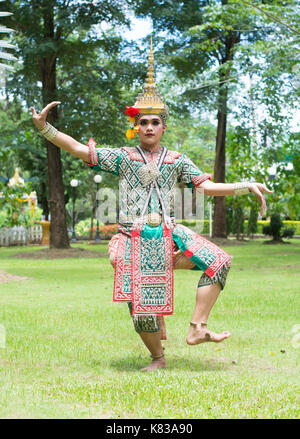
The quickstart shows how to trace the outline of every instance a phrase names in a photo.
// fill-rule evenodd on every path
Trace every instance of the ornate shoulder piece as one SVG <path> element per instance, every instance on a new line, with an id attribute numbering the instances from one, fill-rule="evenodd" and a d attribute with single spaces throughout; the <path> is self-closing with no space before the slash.
<path id="1" fill-rule="evenodd" d="M 140 154 L 136 149 L 135 147 L 122 147 L 121 149 L 127 152 L 131 160 L 143 162 L 143 159 Z"/>
<path id="2" fill-rule="evenodd" d="M 175 160 L 182 156 L 182 154 L 176 151 L 171 151 L 169 149 L 164 160 L 164 163 L 174 163 Z"/>

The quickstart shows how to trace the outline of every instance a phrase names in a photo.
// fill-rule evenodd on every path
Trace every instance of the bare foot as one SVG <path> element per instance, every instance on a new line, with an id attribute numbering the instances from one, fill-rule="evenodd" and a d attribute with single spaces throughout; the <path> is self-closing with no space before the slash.
<path id="1" fill-rule="evenodd" d="M 216 333 L 212 331 L 207 329 L 206 324 L 201 323 L 197 324 L 195 323 L 191 323 L 189 331 L 186 340 L 187 344 L 191 345 L 195 345 L 207 342 L 213 342 L 218 343 L 224 340 L 224 339 L 229 338 L 231 334 L 229 332 L 225 331 L 221 333 Z"/>
<path id="2" fill-rule="evenodd" d="M 149 371 L 153 371 L 159 369 L 166 368 L 166 361 L 164 356 L 156 359 L 153 359 L 151 363 L 146 367 L 140 370 L 143 371 L 147 372 Z"/>

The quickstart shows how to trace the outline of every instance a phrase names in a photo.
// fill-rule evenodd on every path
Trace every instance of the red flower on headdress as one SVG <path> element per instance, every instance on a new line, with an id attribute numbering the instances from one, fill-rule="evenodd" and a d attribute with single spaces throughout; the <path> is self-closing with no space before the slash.
<path id="1" fill-rule="evenodd" d="M 131 107 L 127 107 L 126 105 L 126 109 L 125 114 L 126 114 L 130 117 L 136 117 L 136 115 L 141 111 L 137 108 Z"/>

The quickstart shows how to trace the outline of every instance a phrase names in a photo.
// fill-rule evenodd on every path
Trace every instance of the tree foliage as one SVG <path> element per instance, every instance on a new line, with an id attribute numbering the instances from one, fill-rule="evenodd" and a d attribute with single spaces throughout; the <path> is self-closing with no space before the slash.
<path id="1" fill-rule="evenodd" d="M 124 6 L 129 5 L 131 1 L 86 1 L 82 2 L 64 1 L 48 1 L 6 1 L 14 14 L 10 25 L 16 29 L 15 40 L 19 47 L 18 55 L 22 63 L 18 71 L 7 84 L 7 94 L 13 96 L 28 107 L 32 105 L 40 109 L 52 100 L 61 100 L 63 106 L 49 114 L 50 121 L 60 129 L 80 141 L 87 142 L 92 134 L 99 143 L 104 142 L 111 144 L 121 143 L 121 138 L 124 134 L 120 127 L 125 118 L 120 110 L 125 104 L 126 98 L 134 88 L 134 83 L 139 77 L 141 70 L 138 63 L 133 64 L 127 55 L 128 45 L 114 32 L 113 25 L 128 25 L 124 12 Z M 22 140 L 23 151 L 18 150 L 27 156 L 22 165 L 31 171 L 37 167 L 41 178 L 39 193 L 46 214 L 49 210 L 48 201 L 52 199 L 51 218 L 56 225 L 51 231 L 51 236 L 63 228 L 64 217 L 60 217 L 61 208 L 57 209 L 59 205 L 63 207 L 70 194 L 69 185 L 64 189 L 59 172 L 52 173 L 61 167 L 60 150 L 57 156 L 57 148 L 47 142 L 48 174 L 44 171 L 45 165 L 45 142 L 37 136 L 29 113 L 20 127 Z M 70 171 L 64 172 L 64 180 L 71 174 L 81 173 L 85 166 L 63 154 L 63 167 Z M 102 21 L 110 25 L 106 31 L 94 27 Z M 33 157 L 28 152 L 33 141 L 37 156 Z M 82 192 L 90 186 L 82 184 Z M 36 165 L 29 164 L 32 159 Z M 60 193 L 60 201 L 56 199 Z"/>
<path id="2" fill-rule="evenodd" d="M 267 183 L 274 192 L 268 198 L 269 214 L 278 209 L 289 218 L 299 218 L 300 168 L 299 135 L 291 130 L 292 116 L 297 110 L 299 71 L 297 56 L 299 26 L 294 1 L 180 0 L 137 0 L 134 4 L 136 15 L 153 18 L 154 40 L 157 79 L 160 91 L 170 108 L 168 127 L 162 142 L 169 148 L 184 152 L 205 172 L 213 172 L 216 181 L 254 180 Z M 124 146 L 127 120 L 122 109 L 133 104 L 145 78 L 149 38 L 139 44 L 126 41 L 118 29 L 128 24 L 126 9 L 132 7 L 133 2 L 110 1 L 8 0 L 0 4 L 13 13 L 7 25 L 16 30 L 14 40 L 19 50 L 14 51 L 20 62 L 17 71 L 8 78 L 5 96 L 0 106 L 1 137 L 0 142 L 1 178 L 9 178 L 18 164 L 28 178 L 37 179 L 35 185 L 44 213 L 48 213 L 50 196 L 47 172 L 47 148 L 43 139 L 34 128 L 28 107 L 32 105 L 41 110 L 46 99 L 54 98 L 62 102 L 56 115 L 56 127 L 85 144 L 91 136 L 101 145 Z M 80 182 L 77 193 L 78 204 L 89 206 L 85 215 L 93 214 L 95 199 L 94 173 L 77 159 L 62 151 L 61 157 L 64 201 L 70 211 L 71 195 L 70 179 L 77 178 Z M 227 229 L 242 233 L 242 216 L 250 216 L 249 233 L 253 233 L 257 216 L 257 200 L 252 196 L 227 198 Z M 44 72 L 55 74 L 55 95 L 51 94 L 45 85 L 50 83 Z M 104 173 L 102 185 L 117 187 L 117 179 Z M 222 229 L 225 219 L 223 203 L 215 213 Z M 47 33 L 45 23 L 49 24 L 53 16 L 52 33 Z M 271 180 L 268 169 L 272 166 L 277 169 Z M 127 144 L 137 144 L 135 138 Z M 210 122 L 214 116 L 217 126 Z"/>
<path id="3" fill-rule="evenodd" d="M 181 94 L 181 101 L 188 101 L 191 111 L 198 109 L 217 113 L 218 125 L 216 139 L 215 181 L 232 181 L 230 177 L 242 178 L 248 180 L 254 177 L 260 181 L 267 181 L 267 168 L 274 163 L 269 154 L 271 147 L 278 155 L 290 128 L 290 116 L 295 110 L 295 96 L 299 74 L 299 68 L 297 64 L 297 36 L 299 32 L 299 23 L 295 9 L 295 1 L 267 1 L 257 2 L 221 1 L 217 0 L 209 1 L 154 1 L 141 0 L 137 12 L 143 16 L 150 15 L 153 20 L 154 31 L 161 37 L 162 45 L 160 61 L 174 66 L 177 76 L 186 82 L 186 87 Z M 230 117 L 230 124 L 241 126 L 239 132 L 235 133 L 237 143 L 242 136 L 245 149 L 243 161 L 238 163 L 229 150 L 228 142 L 232 142 L 232 130 L 226 133 L 227 120 L 226 116 Z M 224 205 L 216 212 L 214 224 L 225 216 L 221 214 Z M 225 148 L 233 160 L 226 160 Z M 235 162 L 239 169 L 233 170 Z M 229 172 L 224 171 L 230 165 Z"/>

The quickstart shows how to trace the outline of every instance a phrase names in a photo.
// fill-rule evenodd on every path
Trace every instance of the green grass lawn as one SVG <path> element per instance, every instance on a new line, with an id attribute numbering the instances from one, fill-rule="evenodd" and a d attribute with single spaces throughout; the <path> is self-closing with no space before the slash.
<path id="1" fill-rule="evenodd" d="M 209 328 L 218 331 L 228 330 L 233 335 L 221 344 L 208 343 L 198 346 L 187 346 L 185 340 L 194 304 L 196 286 L 201 273 L 194 271 L 175 271 L 175 314 L 166 318 L 168 339 L 164 344 L 169 369 L 148 373 L 139 372 L 151 359 L 134 329 L 126 304 L 112 303 L 113 271 L 107 258 L 69 258 L 52 260 L 15 258 L 15 253 L 36 250 L 36 248 L 0 248 L 0 269 L 12 274 L 31 277 L 30 280 L 0 283 L 0 323 L 2 330 L 2 348 L 0 345 L 0 418 L 279 418 L 295 418 L 299 416 L 298 387 L 300 341 L 299 293 L 300 283 L 300 241 L 295 239 L 288 245 L 264 245 L 261 240 L 223 248 L 233 255 L 232 267 L 226 285 L 210 315 Z M 106 251 L 106 244 L 98 246 L 75 244 L 80 247 L 101 252 Z"/>

